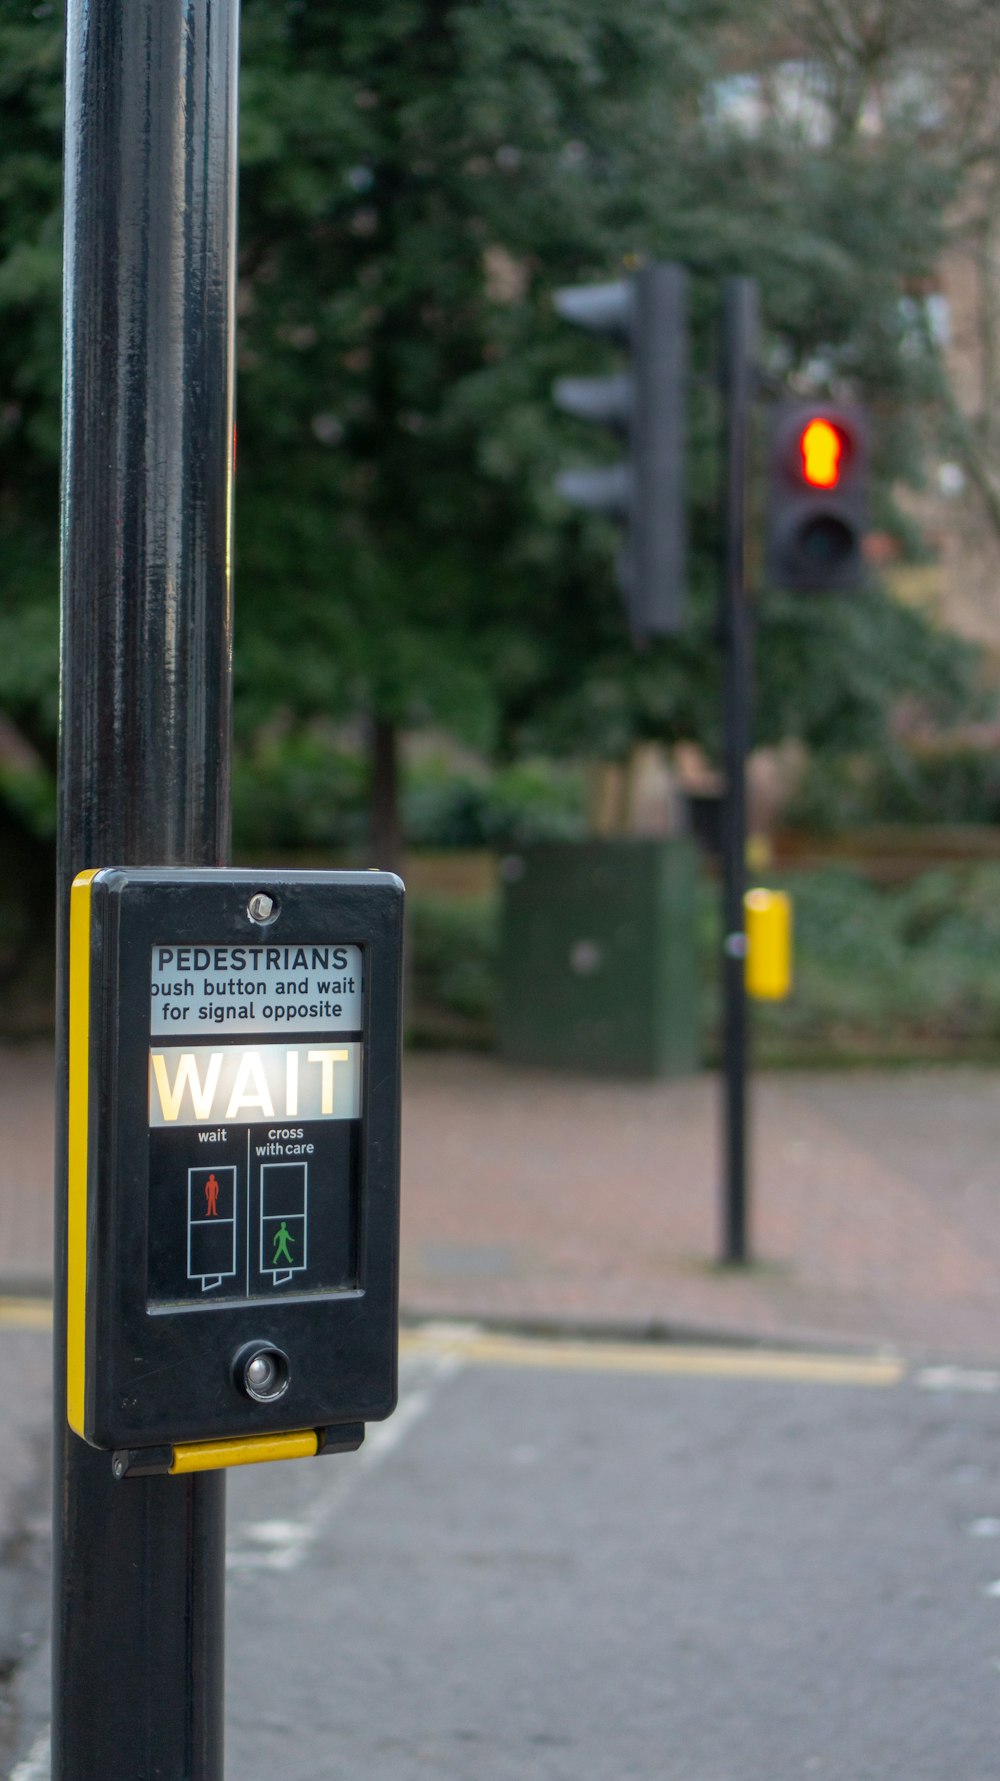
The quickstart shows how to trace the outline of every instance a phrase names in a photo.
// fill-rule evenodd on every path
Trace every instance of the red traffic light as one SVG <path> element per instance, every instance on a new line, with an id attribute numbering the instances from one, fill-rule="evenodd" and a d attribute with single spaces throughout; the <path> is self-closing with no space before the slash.
<path id="1" fill-rule="evenodd" d="M 769 464 L 768 575 L 773 584 L 792 591 L 823 592 L 860 588 L 864 583 L 862 548 L 868 513 L 869 427 L 867 412 L 859 405 L 789 400 L 776 405 L 772 415 Z"/>
<path id="2" fill-rule="evenodd" d="M 836 489 L 841 477 L 846 440 L 840 430 L 827 419 L 814 416 L 802 429 L 799 438 L 802 473 L 806 482 L 813 488 Z"/>

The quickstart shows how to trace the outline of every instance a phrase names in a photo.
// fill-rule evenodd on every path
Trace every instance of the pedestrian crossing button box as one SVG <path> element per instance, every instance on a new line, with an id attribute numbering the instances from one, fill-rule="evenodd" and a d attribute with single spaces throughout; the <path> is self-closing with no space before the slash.
<path id="1" fill-rule="evenodd" d="M 403 886 L 391 873 L 108 868 L 80 873 L 71 894 L 67 1391 L 69 1424 L 89 1443 L 115 1452 L 115 1472 L 192 1469 L 201 1462 L 242 1463 L 255 1439 L 266 1442 L 266 1457 L 283 1457 L 281 1442 L 315 1435 L 314 1451 L 356 1445 L 365 1422 L 387 1416 L 395 1403 L 398 1333 L 399 1129 Z"/>

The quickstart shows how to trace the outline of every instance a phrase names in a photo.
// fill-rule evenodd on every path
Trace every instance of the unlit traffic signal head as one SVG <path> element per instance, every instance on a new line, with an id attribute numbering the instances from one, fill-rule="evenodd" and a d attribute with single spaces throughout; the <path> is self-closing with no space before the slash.
<path id="1" fill-rule="evenodd" d="M 553 394 L 558 407 L 579 419 L 613 428 L 627 440 L 627 458 L 607 466 L 566 470 L 556 480 L 565 499 L 586 510 L 608 514 L 622 520 L 626 532 L 617 570 L 631 629 L 636 638 L 678 633 L 682 624 L 685 575 L 684 444 L 686 361 L 686 273 L 678 264 L 653 263 L 625 281 L 562 290 L 554 297 L 556 312 L 576 325 L 620 342 L 629 351 L 630 365 L 626 372 L 599 378 L 566 377 L 557 381 Z"/>
<path id="2" fill-rule="evenodd" d="M 795 403 L 780 404 L 773 412 L 770 448 L 768 577 L 775 584 L 794 591 L 835 591 L 855 589 L 864 582 L 863 539 L 867 523 L 869 442 L 867 413 L 857 406 Z"/>

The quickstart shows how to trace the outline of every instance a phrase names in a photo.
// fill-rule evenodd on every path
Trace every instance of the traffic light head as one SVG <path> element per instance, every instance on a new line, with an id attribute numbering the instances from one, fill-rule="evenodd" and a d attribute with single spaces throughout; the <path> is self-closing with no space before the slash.
<path id="1" fill-rule="evenodd" d="M 686 369 L 686 274 L 678 265 L 652 263 L 631 278 L 611 284 L 571 288 L 555 294 L 555 308 L 561 316 L 588 330 L 619 341 L 629 353 L 629 370 L 606 378 L 560 378 L 553 391 L 557 406 L 579 419 L 616 429 L 627 442 L 627 457 L 611 465 L 564 471 L 556 482 L 565 499 L 584 509 L 609 514 L 624 523 L 624 539 L 617 569 L 632 634 L 638 639 L 677 632 L 681 629 L 685 574 L 684 419 Z"/>
<path id="2" fill-rule="evenodd" d="M 862 545 L 867 522 L 868 426 L 866 413 L 857 407 L 784 403 L 775 408 L 772 424 L 769 475 L 769 580 L 794 591 L 833 591 L 857 588 L 864 580 Z"/>

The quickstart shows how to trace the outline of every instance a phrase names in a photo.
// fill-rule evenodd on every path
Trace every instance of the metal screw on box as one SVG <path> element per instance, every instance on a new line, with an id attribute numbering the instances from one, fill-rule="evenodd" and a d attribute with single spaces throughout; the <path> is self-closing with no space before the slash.
<path id="1" fill-rule="evenodd" d="M 68 0 L 66 61 L 62 671 L 59 849 L 59 1157 L 66 1158 L 68 889 L 76 872 L 106 863 L 221 864 L 228 850 L 233 379 L 238 0 Z M 65 1404 L 65 1179 L 57 1184 L 52 1781 L 134 1781 L 138 1775 L 222 1781 L 224 1475 L 115 1478 L 111 1457 L 88 1446 L 68 1429 Z"/>

